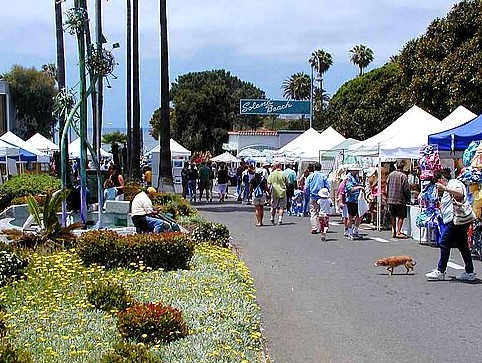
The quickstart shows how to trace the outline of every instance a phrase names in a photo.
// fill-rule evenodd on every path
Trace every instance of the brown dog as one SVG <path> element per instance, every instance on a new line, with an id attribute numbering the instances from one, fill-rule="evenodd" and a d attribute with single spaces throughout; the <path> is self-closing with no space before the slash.
<path id="1" fill-rule="evenodd" d="M 394 268 L 401 265 L 404 265 L 406 269 L 406 274 L 408 274 L 411 270 L 413 273 L 413 268 L 416 264 L 412 257 L 408 256 L 392 256 L 384 258 L 377 260 L 374 264 L 374 266 L 388 266 L 387 269 L 390 273 L 391 276 L 393 273 Z"/>

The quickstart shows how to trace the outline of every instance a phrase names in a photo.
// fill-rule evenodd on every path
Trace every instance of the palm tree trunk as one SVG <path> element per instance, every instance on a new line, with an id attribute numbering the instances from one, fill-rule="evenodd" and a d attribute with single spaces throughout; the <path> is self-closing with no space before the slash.
<path id="1" fill-rule="evenodd" d="M 132 154 L 133 146 L 132 123 L 132 43 L 132 23 L 131 0 L 127 0 L 126 9 L 127 24 L 126 35 L 126 81 L 126 110 L 127 142 L 127 153 L 128 167 L 126 173 L 127 177 L 132 179 Z"/>
<path id="2" fill-rule="evenodd" d="M 57 78 L 58 90 L 61 91 L 66 88 L 65 61 L 65 54 L 62 12 L 62 3 L 59 1 L 55 1 L 55 13 L 56 35 L 57 71 Z M 70 167 L 67 147 L 61 148 L 61 163 L 60 167 L 61 173 L 61 184 L 63 190 L 67 187 L 67 183 L 70 178 Z M 62 203 L 62 226 L 66 226 L 66 217 L 67 213 L 65 199 Z M 59 120 L 59 136 L 62 136 L 65 125 L 65 119 L 63 115 Z M 68 144 L 68 138 L 66 133 L 63 142 L 65 146 Z M 62 141 L 59 137 L 59 145 L 61 145 Z"/>
<path id="3" fill-rule="evenodd" d="M 133 95 L 132 99 L 133 105 L 133 118 L 132 122 L 133 142 L 133 150 L 131 151 L 132 165 L 132 172 L 134 180 L 139 180 L 141 175 L 140 170 L 140 128 L 140 100 L 139 77 L 139 16 L 138 8 L 139 6 L 139 0 L 132 0 L 132 16 L 132 23 L 133 37 L 132 41 L 133 69 Z"/>
<path id="4" fill-rule="evenodd" d="M 167 192 L 173 192 L 174 190 L 171 161 L 170 140 L 169 97 L 169 79 L 168 56 L 167 16 L 167 0 L 160 0 L 159 6 L 160 16 L 160 43 L 161 83 L 160 91 L 161 91 L 160 99 L 161 97 L 160 118 L 161 118 L 159 134 L 160 151 L 158 189 Z"/>

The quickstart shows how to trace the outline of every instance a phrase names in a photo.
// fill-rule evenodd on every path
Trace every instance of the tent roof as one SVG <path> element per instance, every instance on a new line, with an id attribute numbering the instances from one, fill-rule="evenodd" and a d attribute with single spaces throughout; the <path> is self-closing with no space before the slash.
<path id="1" fill-rule="evenodd" d="M 458 107 L 442 120 L 442 129 L 433 132 L 441 132 L 452 128 L 457 127 L 477 117 L 477 115 L 469 110 L 462 106 L 458 106 Z"/>
<path id="2" fill-rule="evenodd" d="M 347 150 L 349 145 L 357 144 L 360 141 L 352 138 L 348 138 L 338 144 L 334 145 L 331 149 L 320 154 L 321 159 L 322 158 L 333 158 L 337 156 L 340 151 L 344 151 Z"/>
<path id="3" fill-rule="evenodd" d="M 81 138 L 79 137 L 73 141 L 68 145 L 69 157 L 72 158 L 76 158 L 80 157 L 80 154 Z M 108 152 L 101 148 L 100 151 L 102 157 L 112 157 L 112 154 Z M 87 156 L 90 160 L 90 154 L 88 150 L 87 152 Z"/>
<path id="4" fill-rule="evenodd" d="M 190 151 L 178 143 L 178 142 L 171 138 L 170 141 L 170 146 L 171 154 L 174 155 L 182 155 L 189 156 L 191 155 L 191 151 Z M 149 155 L 153 153 L 154 152 L 160 152 L 160 145 L 158 144 L 153 148 L 145 153 L 145 155 Z"/>
<path id="5" fill-rule="evenodd" d="M 453 128 L 437 133 L 429 135 L 428 140 L 428 144 L 437 144 L 440 151 L 452 151 L 450 150 L 462 151 L 467 148 L 471 141 L 480 140 L 482 139 L 482 115 L 479 116 L 457 127 Z"/>
<path id="6" fill-rule="evenodd" d="M 30 145 L 36 148 L 41 151 L 46 152 L 53 151 L 57 151 L 59 150 L 59 146 L 50 140 L 39 133 L 36 133 L 36 134 L 29 138 L 26 142 Z"/>
<path id="7" fill-rule="evenodd" d="M 8 131 L 0 137 L 0 139 L 6 142 L 19 148 L 19 153 L 22 160 L 25 160 L 41 162 L 49 162 L 50 160 L 49 156 L 36 148 L 32 146 L 10 131 Z"/>
<path id="8" fill-rule="evenodd" d="M 328 127 L 321 134 L 312 128 L 309 129 L 274 153 L 273 156 L 274 158 L 282 156 L 298 158 L 302 160 L 306 160 L 319 161 L 319 150 L 329 150 L 334 146 L 345 140 L 345 138 L 334 129 L 332 127 Z"/>
<path id="9" fill-rule="evenodd" d="M 218 162 L 224 162 L 228 163 L 233 162 L 239 162 L 239 161 L 235 156 L 230 153 L 226 151 L 222 154 L 216 156 L 212 158 L 211 157 L 211 161 Z"/>
<path id="10" fill-rule="evenodd" d="M 441 121 L 427 112 L 414 105 L 385 129 L 378 134 L 366 140 L 348 147 L 348 153 L 352 155 L 359 155 L 370 156 L 379 155 L 383 157 L 396 158 L 419 158 L 419 150 L 421 146 L 427 143 L 427 138 L 429 134 L 433 130 L 440 128 Z"/>

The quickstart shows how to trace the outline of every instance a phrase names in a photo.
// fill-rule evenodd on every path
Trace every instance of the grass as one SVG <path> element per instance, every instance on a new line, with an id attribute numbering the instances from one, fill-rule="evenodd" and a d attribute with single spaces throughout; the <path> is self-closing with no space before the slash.
<path id="1" fill-rule="evenodd" d="M 163 362 L 179 363 L 184 362 L 260 362 L 262 347 L 261 340 L 259 308 L 256 302 L 255 292 L 249 270 L 230 250 L 200 243 L 191 262 L 191 269 L 166 272 L 159 270 L 151 271 L 140 265 L 135 270 L 119 269 L 107 271 L 100 266 L 84 267 L 74 250 L 59 252 L 47 255 L 33 254 L 25 279 L 15 282 L 0 289 L 0 304 L 5 307 L 8 330 L 7 338 L 16 346 L 29 351 L 34 361 L 39 363 L 62 362 L 77 363 L 99 362 L 101 357 L 121 338 L 117 331 L 115 312 L 106 313 L 95 309 L 87 301 L 87 288 L 94 282 L 104 280 L 115 281 L 123 286 L 138 300 L 144 302 L 162 301 L 182 310 L 190 331 L 189 337 L 167 344 L 150 347 L 151 352 L 159 356 Z"/>

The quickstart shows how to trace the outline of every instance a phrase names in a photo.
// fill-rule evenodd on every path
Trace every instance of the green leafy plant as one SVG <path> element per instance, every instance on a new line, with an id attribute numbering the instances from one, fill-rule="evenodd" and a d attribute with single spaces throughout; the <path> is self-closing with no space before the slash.
<path id="1" fill-rule="evenodd" d="M 87 300 L 99 310 L 108 311 L 122 311 L 135 302 L 133 298 L 124 287 L 114 282 L 106 282 L 102 281 L 94 284 L 87 292 Z"/>
<path id="2" fill-rule="evenodd" d="M 160 358 L 150 353 L 146 346 L 142 345 L 136 345 L 122 342 L 114 345 L 112 350 L 108 351 L 101 359 L 101 363 L 161 363 Z"/>
<path id="3" fill-rule="evenodd" d="M 60 188 L 61 184 L 59 179 L 45 174 L 23 174 L 13 177 L 0 186 L 0 209 L 3 209 L 9 206 L 11 202 L 14 198 L 23 197 L 30 195 L 35 195 L 47 193 L 51 193 Z"/>
<path id="4" fill-rule="evenodd" d="M 28 352 L 18 348 L 16 348 L 10 343 L 0 343 L 0 362 L 5 363 L 31 363 L 32 361 Z"/>
<path id="5" fill-rule="evenodd" d="M 139 342 L 156 344 L 163 342 L 170 342 L 188 335 L 188 328 L 181 311 L 171 306 L 159 302 L 157 303 L 138 303 L 117 314 L 118 316 L 118 330 L 123 337 L 133 339 Z"/>
<path id="6" fill-rule="evenodd" d="M 47 245 L 53 247 L 70 247 L 71 243 L 76 239 L 76 235 L 71 232 L 75 229 L 82 227 L 82 223 L 78 222 L 70 225 L 66 227 L 62 227 L 57 216 L 57 211 L 60 209 L 62 201 L 66 199 L 70 191 L 66 189 L 62 190 L 58 190 L 52 194 L 46 193 L 43 206 L 40 206 L 38 200 L 29 194 L 26 198 L 29 211 L 34 221 L 39 227 L 39 231 L 32 236 L 32 234 L 13 229 L 7 229 L 3 231 L 9 239 L 13 240 L 17 244 L 24 247 L 35 248 L 41 245 Z"/>
<path id="7" fill-rule="evenodd" d="M 207 242 L 214 245 L 222 247 L 229 247 L 229 242 L 230 236 L 228 228 L 224 225 L 219 223 L 202 223 L 192 231 L 191 236 L 192 240 L 196 242 Z"/>
<path id="8" fill-rule="evenodd" d="M 179 232 L 163 233 L 136 234 L 132 235 L 122 236 L 113 231 L 89 231 L 82 234 L 77 241 L 77 249 L 80 257 L 85 265 L 97 264 L 110 268 L 119 267 L 134 268 L 138 268 L 141 260 L 143 268 L 153 269 L 157 269 L 161 268 L 166 270 L 187 269 L 190 261 L 194 253 L 194 244 L 188 235 Z"/>

